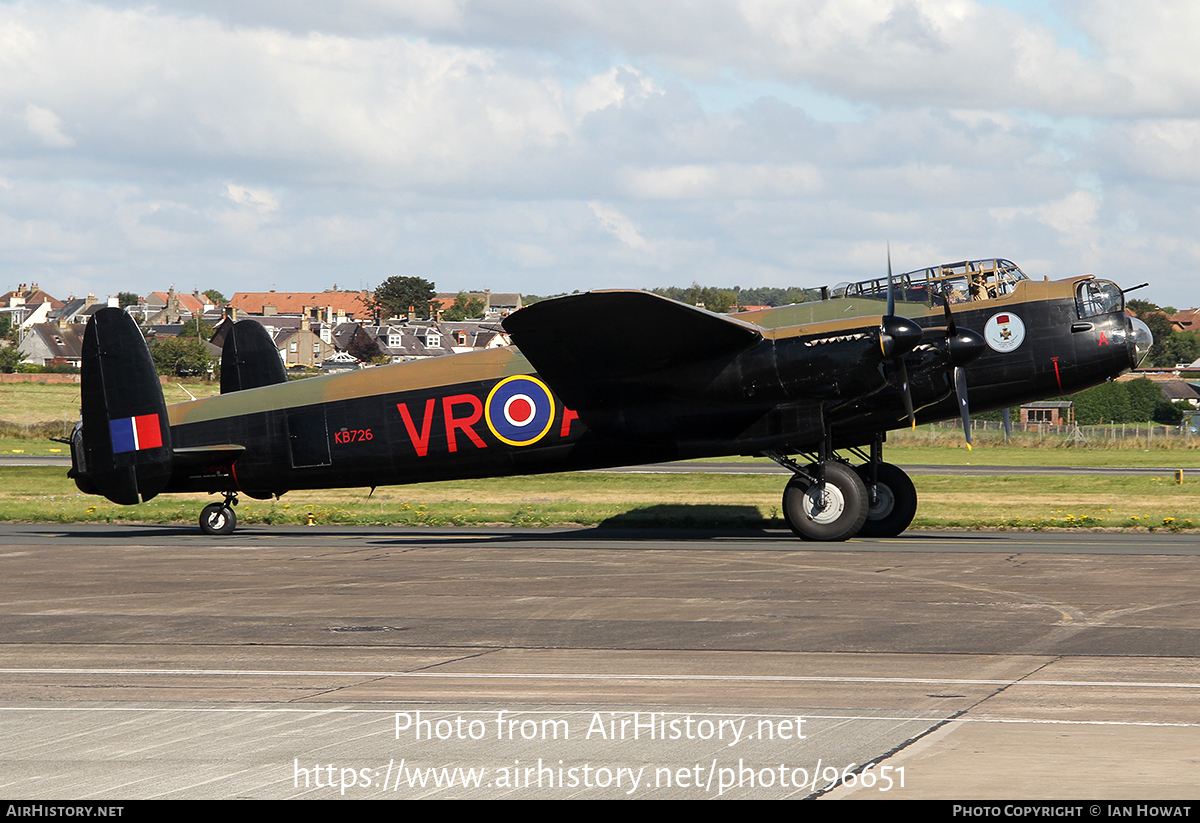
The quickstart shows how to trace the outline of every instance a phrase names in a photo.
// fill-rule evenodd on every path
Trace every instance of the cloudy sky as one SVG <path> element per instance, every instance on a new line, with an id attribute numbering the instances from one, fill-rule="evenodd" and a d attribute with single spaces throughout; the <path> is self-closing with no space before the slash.
<path id="1" fill-rule="evenodd" d="M 0 288 L 35 281 L 57 296 L 194 287 L 236 291 L 372 287 L 391 274 L 423 276 L 447 291 L 475 288 L 545 294 L 578 289 L 670 285 L 810 286 L 872 276 L 884 271 L 887 240 L 898 270 L 986 255 L 1009 257 L 1034 277 L 1095 273 L 1128 285 L 1151 281 L 1140 296 L 1181 306 L 1200 304 L 1200 3 L 1102 0 L 414 0 L 213 0 L 0 2 Z"/>

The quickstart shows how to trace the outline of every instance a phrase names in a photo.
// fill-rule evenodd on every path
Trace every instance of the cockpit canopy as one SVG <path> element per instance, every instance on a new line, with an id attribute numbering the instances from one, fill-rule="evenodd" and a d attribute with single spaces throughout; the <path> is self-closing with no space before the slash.
<path id="1" fill-rule="evenodd" d="M 1077 287 L 1076 302 L 1078 315 L 1080 319 L 1106 314 L 1122 312 L 1124 308 L 1123 294 L 1117 285 L 1109 281 L 1095 280 L 1082 281 Z"/>
<path id="2" fill-rule="evenodd" d="M 895 298 L 897 302 L 920 303 L 928 305 L 940 305 L 944 299 L 953 304 L 977 300 L 992 299 L 1012 293 L 1018 282 L 1030 278 L 1009 260 L 994 258 L 953 263 L 898 274 L 894 278 Z M 886 300 L 888 288 L 887 276 L 855 283 L 841 283 L 831 290 L 830 297 L 865 297 Z"/>

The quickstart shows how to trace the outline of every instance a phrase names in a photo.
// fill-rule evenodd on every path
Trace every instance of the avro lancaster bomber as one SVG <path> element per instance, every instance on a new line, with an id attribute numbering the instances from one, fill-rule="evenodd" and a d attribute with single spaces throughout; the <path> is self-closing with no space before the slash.
<path id="1" fill-rule="evenodd" d="M 134 321 L 121 309 L 103 309 L 90 320 L 84 337 L 81 420 L 71 438 L 74 478 L 80 489 L 120 504 L 136 504 L 164 493 L 205 492 L 223 495 L 201 512 L 200 527 L 207 534 L 232 533 L 239 494 L 262 500 L 302 489 L 354 487 L 566 471 L 726 455 L 765 455 L 793 472 L 783 494 L 783 512 L 794 533 L 809 541 L 899 535 L 912 522 L 918 499 L 910 478 L 881 456 L 887 431 L 1072 393 L 1111 379 L 1139 363 L 1152 342 L 1148 326 L 1124 313 L 1124 294 L 1116 284 L 1090 276 L 1034 282 L 1009 260 L 987 259 L 925 268 L 887 277 L 823 288 L 806 303 L 723 316 L 642 291 L 596 291 L 537 302 L 502 321 L 515 346 L 289 382 L 264 327 L 247 319 L 224 329 L 220 396 L 166 406 L 149 351 Z"/>

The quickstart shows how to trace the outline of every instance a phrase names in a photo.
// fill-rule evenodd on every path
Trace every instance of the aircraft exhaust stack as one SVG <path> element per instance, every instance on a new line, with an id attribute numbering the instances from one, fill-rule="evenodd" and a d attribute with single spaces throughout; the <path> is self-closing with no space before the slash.
<path id="1" fill-rule="evenodd" d="M 159 378 L 148 348 L 137 325 L 124 310 L 109 307 L 98 311 L 87 325 L 83 340 L 81 387 L 82 422 L 72 437 L 73 466 L 70 475 L 83 492 L 102 494 L 114 503 L 128 505 L 150 500 L 165 488 L 171 476 L 173 458 L 169 420 Z"/>

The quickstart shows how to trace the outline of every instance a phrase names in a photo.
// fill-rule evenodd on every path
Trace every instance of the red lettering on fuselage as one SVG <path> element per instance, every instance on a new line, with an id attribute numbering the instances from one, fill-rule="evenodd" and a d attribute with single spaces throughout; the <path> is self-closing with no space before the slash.
<path id="1" fill-rule="evenodd" d="M 486 444 L 471 427 L 481 419 L 483 412 L 482 403 L 478 397 L 470 394 L 462 394 L 443 398 L 443 408 L 448 446 L 448 450 L 452 453 L 457 451 L 457 444 L 455 430 L 460 428 L 478 448 L 486 448 Z M 453 409 L 454 405 L 469 405 L 473 408 L 468 418 L 454 418 Z"/>
<path id="2" fill-rule="evenodd" d="M 578 415 L 575 411 L 563 406 L 563 416 L 560 433 L 560 438 L 565 438 L 569 436 L 572 421 L 578 418 Z"/>
<path id="3" fill-rule="evenodd" d="M 474 446 L 481 449 L 490 446 L 473 427 L 481 422 L 484 412 L 482 399 L 472 394 L 460 394 L 440 398 L 448 452 L 455 453 L 459 450 L 459 433 L 465 434 Z M 420 432 L 407 403 L 397 403 L 397 407 L 412 445 L 418 457 L 428 456 L 435 411 L 439 398 L 428 398 L 424 404 L 424 412 L 420 424 Z M 358 431 L 346 430 L 335 434 L 335 443 L 347 443 L 373 439 L 371 429 Z M 571 434 L 572 422 L 580 417 L 575 411 L 564 406 L 559 437 L 566 438 Z M 530 409 L 520 407 L 514 402 L 514 416 L 520 418 L 522 414 L 531 415 Z M 456 416 L 456 407 L 470 406 L 466 414 Z"/>
<path id="4" fill-rule="evenodd" d="M 426 403 L 421 432 L 419 437 L 406 403 L 398 403 L 397 405 L 413 446 L 418 456 L 427 456 L 434 407 L 436 402 L 436 398 L 429 398 Z"/>

